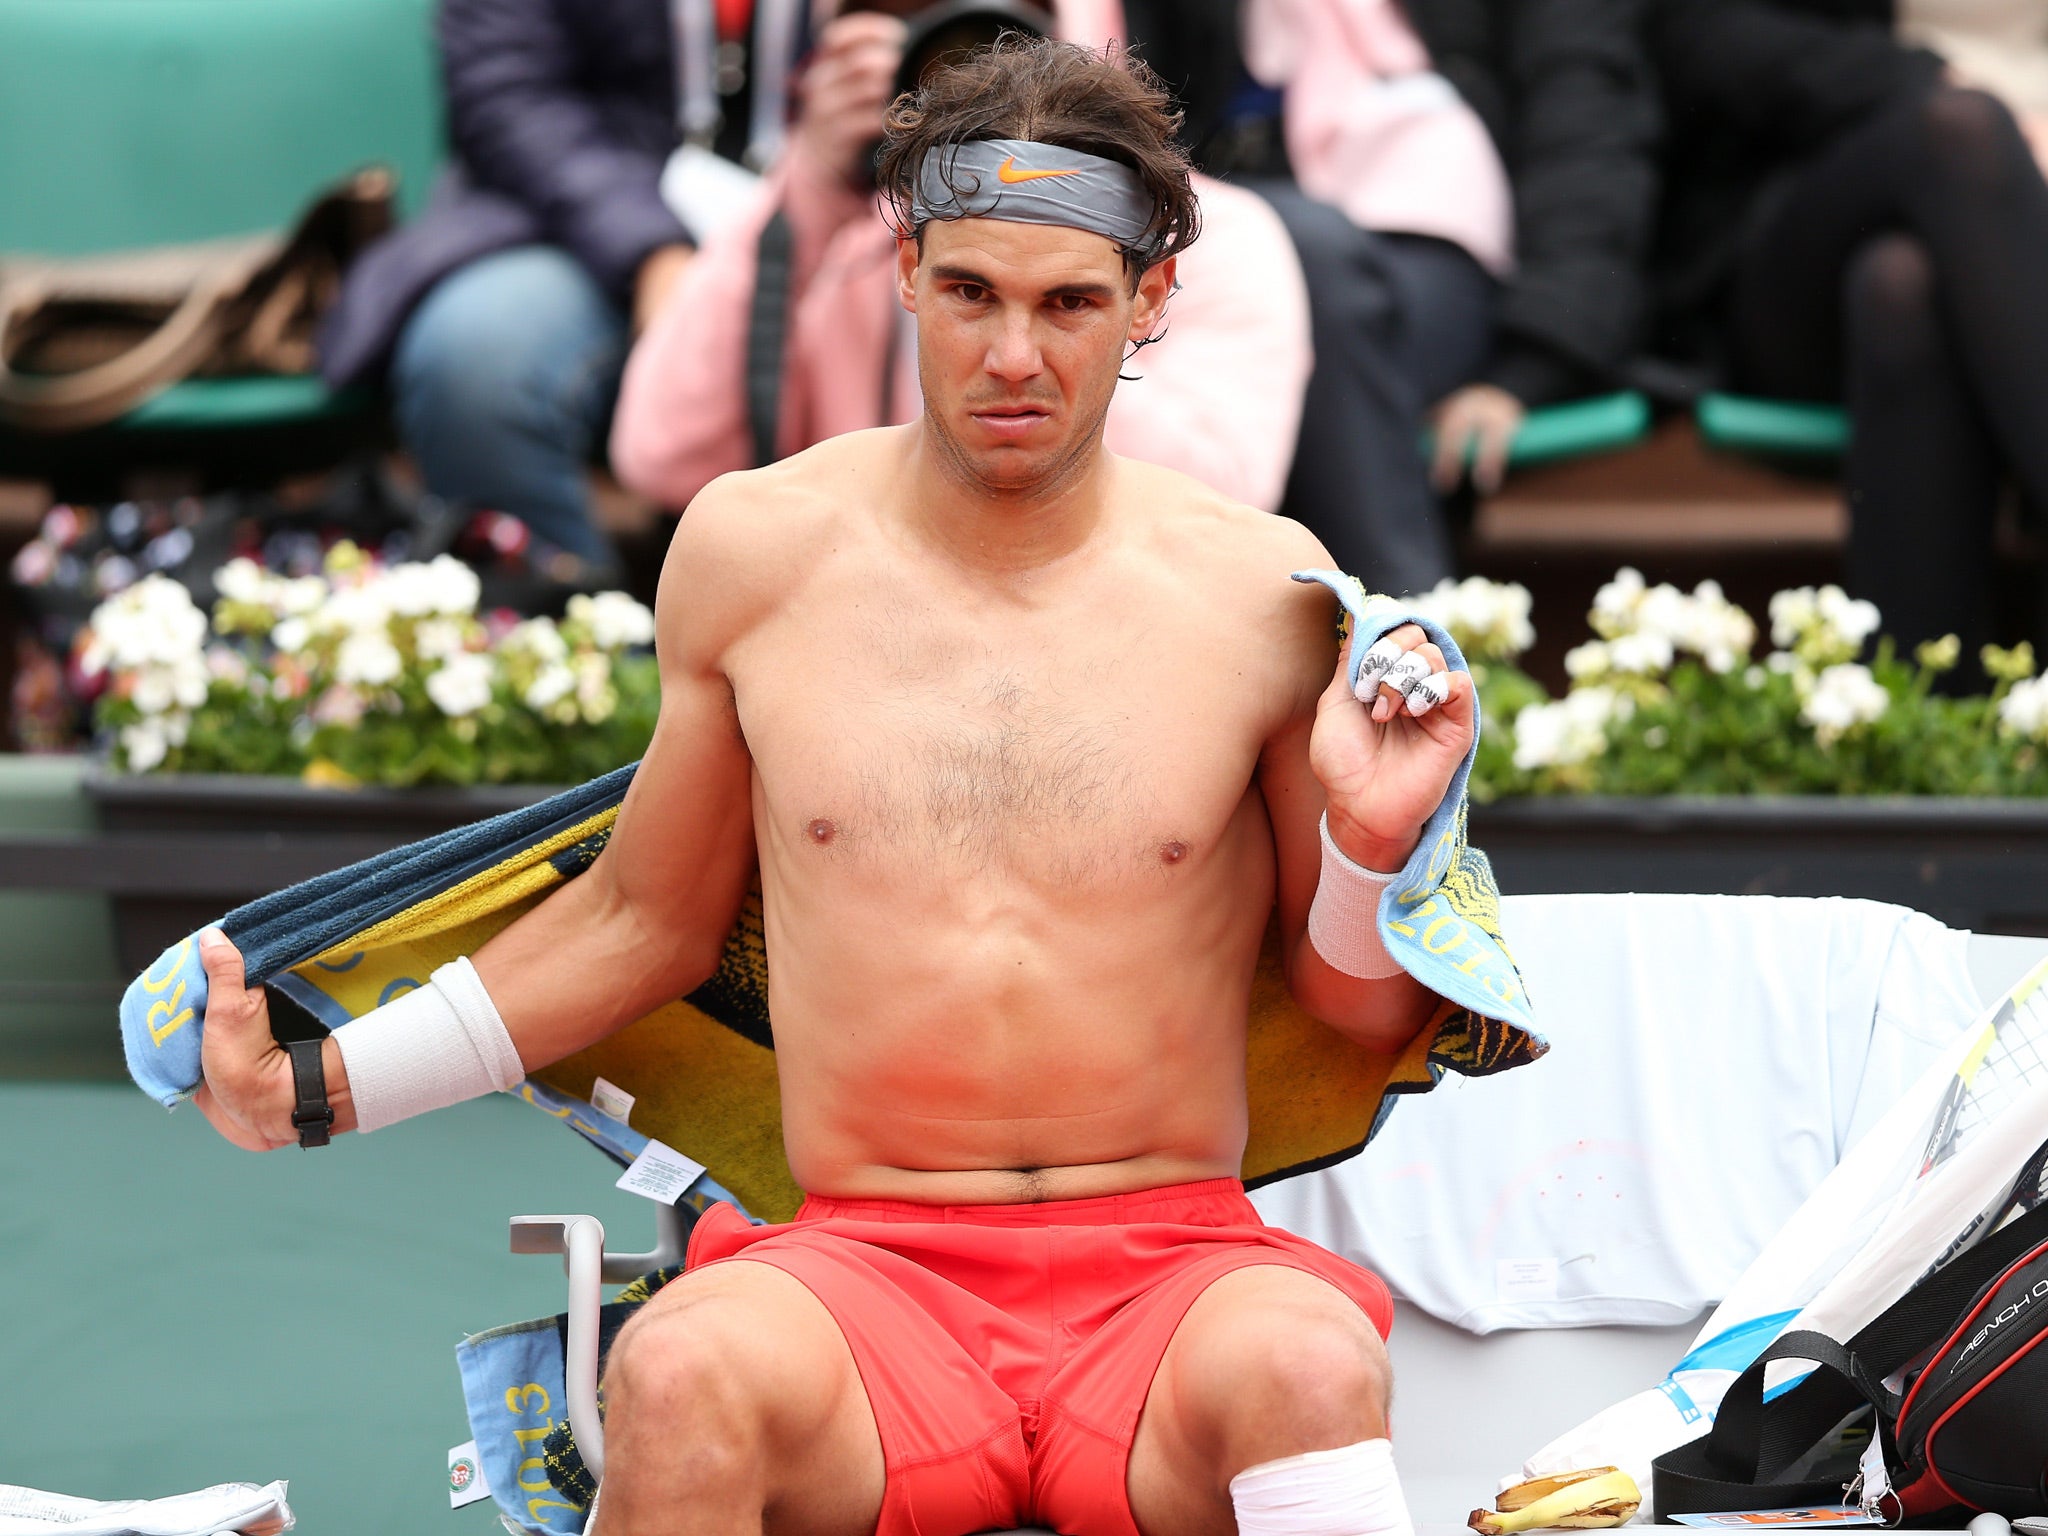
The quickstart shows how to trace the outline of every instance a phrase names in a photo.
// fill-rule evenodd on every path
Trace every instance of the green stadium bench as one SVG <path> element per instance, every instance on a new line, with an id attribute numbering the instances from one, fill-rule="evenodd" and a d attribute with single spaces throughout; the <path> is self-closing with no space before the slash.
<path id="1" fill-rule="evenodd" d="M 1626 391 L 1543 407 L 1528 411 L 1510 447 L 1508 462 L 1512 469 L 1626 449 L 1641 441 L 1649 431 L 1652 410 L 1646 398 L 1635 391 Z M 1421 447 L 1426 456 L 1433 452 L 1434 432 L 1424 432 Z"/>
<path id="2" fill-rule="evenodd" d="M 432 35 L 432 0 L 6 0 L 0 7 L 0 142 L 12 147 L 0 160 L 0 251 L 76 254 L 181 242 L 286 227 L 320 190 L 366 164 L 382 163 L 397 172 L 401 208 L 418 208 L 442 155 L 438 77 Z M 189 382 L 148 401 L 116 425 L 125 433 L 257 428 L 314 421 L 360 409 L 364 397 L 333 398 L 315 379 L 240 378 Z"/>
<path id="3" fill-rule="evenodd" d="M 1699 399 L 1694 415 L 1702 439 L 1713 448 L 1752 454 L 1835 458 L 1844 452 L 1849 440 L 1850 425 L 1847 413 L 1841 407 L 1708 392 Z"/>
<path id="4" fill-rule="evenodd" d="M 1526 416 L 1510 448 L 1509 466 L 1521 467 L 1625 449 L 1641 441 L 1648 434 L 1651 418 L 1650 404 L 1641 393 L 1626 391 L 1535 409 Z"/>

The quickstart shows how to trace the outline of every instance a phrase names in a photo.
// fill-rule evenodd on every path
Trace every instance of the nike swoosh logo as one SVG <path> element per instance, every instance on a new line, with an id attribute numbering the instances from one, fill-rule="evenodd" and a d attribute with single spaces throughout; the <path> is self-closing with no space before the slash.
<path id="1" fill-rule="evenodd" d="M 1041 179 L 1065 177 L 1080 174 L 1079 169 L 1055 170 L 1032 170 L 1020 169 L 1015 166 L 1014 155 L 1005 159 L 997 170 L 998 179 L 1005 184 L 1016 184 Z"/>

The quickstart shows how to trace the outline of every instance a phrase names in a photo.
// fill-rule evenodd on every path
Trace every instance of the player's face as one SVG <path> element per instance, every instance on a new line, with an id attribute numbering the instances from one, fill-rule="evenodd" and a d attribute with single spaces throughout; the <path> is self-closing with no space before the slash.
<path id="1" fill-rule="evenodd" d="M 900 299 L 917 317 L 919 371 L 928 428 L 956 467 L 992 493 L 1030 495 L 1055 489 L 1093 454 L 1128 346 L 1153 334 L 1172 286 L 1173 262 L 1160 263 L 1142 277 L 1134 294 L 1118 249 L 1104 236 L 1067 228 L 977 218 L 928 224 L 921 254 L 915 241 L 904 241 L 899 252 Z"/>

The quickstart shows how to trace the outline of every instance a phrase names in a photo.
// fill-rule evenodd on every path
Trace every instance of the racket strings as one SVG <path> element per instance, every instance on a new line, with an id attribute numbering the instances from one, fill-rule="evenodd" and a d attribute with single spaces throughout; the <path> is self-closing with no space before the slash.
<path id="1" fill-rule="evenodd" d="M 1957 1151 L 2031 1089 L 2048 1080 L 2048 989 L 2041 989 L 2016 1004 L 1996 1028 L 1993 1041 L 1970 1081 L 1958 1109 L 1946 1153 Z"/>

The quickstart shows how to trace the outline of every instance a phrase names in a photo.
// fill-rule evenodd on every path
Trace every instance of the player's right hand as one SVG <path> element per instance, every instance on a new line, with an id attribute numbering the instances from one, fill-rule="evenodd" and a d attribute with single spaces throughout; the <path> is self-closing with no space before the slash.
<path id="1" fill-rule="evenodd" d="M 297 1142 L 290 1121 L 296 1098 L 289 1056 L 272 1036 L 264 989 L 247 987 L 242 954 L 219 928 L 208 928 L 199 935 L 200 956 L 209 987 L 202 1039 L 203 1082 L 192 1100 L 223 1138 L 247 1150 L 268 1151 Z"/>
<path id="2" fill-rule="evenodd" d="M 894 94 L 896 74 L 902 60 L 907 31 L 901 19 L 878 12 L 858 12 L 834 18 L 823 30 L 803 80 L 795 134 L 819 162 L 837 172 L 849 185 L 859 185 L 868 168 L 865 160 L 881 137 L 885 111 Z"/>

